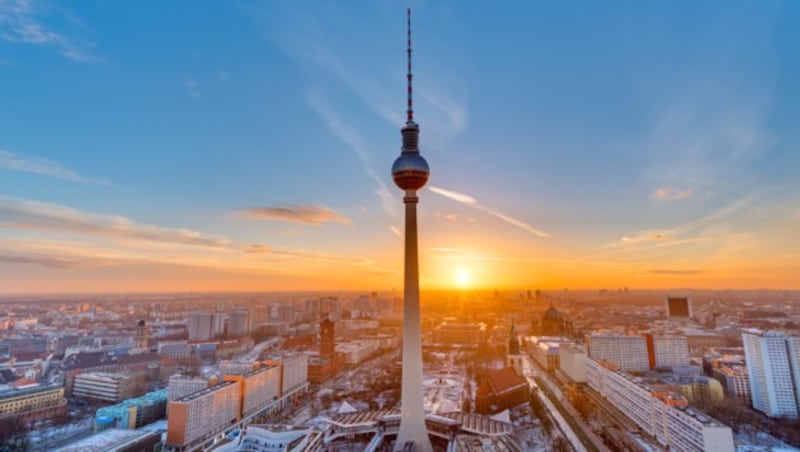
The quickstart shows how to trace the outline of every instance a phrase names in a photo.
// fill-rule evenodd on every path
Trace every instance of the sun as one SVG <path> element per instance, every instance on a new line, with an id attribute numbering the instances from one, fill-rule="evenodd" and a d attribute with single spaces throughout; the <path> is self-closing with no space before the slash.
<path id="1" fill-rule="evenodd" d="M 468 286 L 471 280 L 471 276 L 468 270 L 464 269 L 458 269 L 455 276 L 456 284 L 461 287 L 465 287 Z"/>

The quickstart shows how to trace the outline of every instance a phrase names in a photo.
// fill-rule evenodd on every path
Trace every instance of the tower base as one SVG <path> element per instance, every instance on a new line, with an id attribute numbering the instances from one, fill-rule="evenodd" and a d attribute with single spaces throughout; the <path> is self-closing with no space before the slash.
<path id="1" fill-rule="evenodd" d="M 393 452 L 433 452 L 433 448 L 429 439 L 427 430 L 423 421 L 421 427 L 416 423 L 412 426 L 404 428 L 401 420 L 401 427 L 394 445 Z"/>

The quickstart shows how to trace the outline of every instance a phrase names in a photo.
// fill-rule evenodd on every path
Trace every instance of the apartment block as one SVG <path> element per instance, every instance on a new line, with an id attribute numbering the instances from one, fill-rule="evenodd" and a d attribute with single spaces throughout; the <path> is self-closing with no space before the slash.
<path id="1" fill-rule="evenodd" d="M 114 373 L 94 372 L 80 374 L 75 377 L 72 395 L 77 398 L 88 399 L 116 403 L 132 397 L 135 389 L 134 384 L 134 379 L 127 375 Z"/>
<path id="2" fill-rule="evenodd" d="M 225 376 L 225 381 L 238 381 L 241 385 L 240 418 L 244 418 L 258 412 L 277 400 L 279 396 L 280 376 L 280 366 L 268 366 L 247 373 L 243 375 L 235 375 Z"/>
<path id="3" fill-rule="evenodd" d="M 722 452 L 734 452 L 733 434 L 730 428 L 707 416 L 689 407 L 686 399 L 679 395 L 643 383 L 641 379 L 622 372 L 613 365 L 590 359 L 587 362 L 587 384 L 620 410 L 644 431 L 670 450 L 697 452 L 712 450 Z"/>
<path id="4" fill-rule="evenodd" d="M 586 341 L 589 357 L 595 360 L 612 362 L 623 371 L 644 371 L 649 369 L 649 356 L 648 352 L 647 341 L 645 337 L 636 335 L 625 335 L 613 333 L 596 333 L 586 336 Z"/>
<path id="5" fill-rule="evenodd" d="M 205 441 L 212 438 L 240 420 L 241 383 L 237 381 L 224 381 L 224 382 L 168 403 L 167 410 L 168 422 L 166 444 L 168 450 L 176 451 L 191 450 L 199 446 Z"/>
<path id="6" fill-rule="evenodd" d="M 669 368 L 679 366 L 685 366 L 690 363 L 690 359 L 688 341 L 685 336 L 673 335 L 659 335 L 645 334 L 648 350 L 648 356 L 650 368 Z"/>
<path id="7" fill-rule="evenodd" d="M 212 384 L 205 378 L 182 375 L 172 375 L 168 381 L 168 395 L 167 397 L 169 401 L 177 400 L 191 394 L 207 388 Z"/>
<path id="8" fill-rule="evenodd" d="M 28 422 L 51 417 L 63 413 L 66 408 L 66 401 L 64 397 L 64 388 L 59 385 L 41 385 L 35 382 L 22 380 L 21 386 L 18 381 L 0 389 L 0 418 L 11 418 L 21 422 Z"/>
<path id="9" fill-rule="evenodd" d="M 743 340 L 749 378 L 753 408 L 771 417 L 781 417 L 798 418 L 800 403 L 800 337 L 793 337 L 779 331 L 765 331 L 750 329 L 743 332 Z"/>
<path id="10" fill-rule="evenodd" d="M 588 358 L 583 348 L 573 345 L 561 345 L 559 348 L 559 369 L 573 381 L 577 383 L 586 383 L 586 363 Z"/>

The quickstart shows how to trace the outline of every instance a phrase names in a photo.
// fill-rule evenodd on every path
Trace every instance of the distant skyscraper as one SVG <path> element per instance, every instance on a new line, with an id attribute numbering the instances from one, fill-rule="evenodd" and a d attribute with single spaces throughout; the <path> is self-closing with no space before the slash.
<path id="1" fill-rule="evenodd" d="M 144 320 L 140 320 L 137 324 L 137 327 L 134 342 L 134 348 L 139 349 L 145 349 L 149 348 L 149 344 L 147 330 L 146 325 Z"/>
<path id="2" fill-rule="evenodd" d="M 224 314 L 220 313 L 212 313 L 204 311 L 197 311 L 190 314 L 189 323 L 188 327 L 190 340 L 209 340 L 214 338 L 223 333 L 224 329 Z"/>
<path id="3" fill-rule="evenodd" d="M 335 357 L 335 337 L 334 322 L 326 317 L 320 324 L 320 358 L 327 360 L 333 360 Z"/>
<path id="4" fill-rule="evenodd" d="M 250 329 L 249 316 L 249 312 L 245 309 L 237 309 L 229 312 L 228 333 L 230 337 L 240 337 L 248 334 Z"/>
<path id="5" fill-rule="evenodd" d="M 753 407 L 771 417 L 781 417 L 798 418 L 800 403 L 800 337 L 793 337 L 777 331 L 763 331 L 752 329 L 743 332 L 743 340 Z"/>
<path id="6" fill-rule="evenodd" d="M 422 356 L 419 290 L 417 227 L 416 205 L 418 202 L 417 191 L 425 185 L 429 177 L 429 167 L 426 161 L 420 154 L 418 146 L 419 127 L 414 121 L 413 117 L 411 55 L 411 10 L 408 8 L 408 68 L 407 79 L 408 87 L 407 120 L 405 125 L 401 130 L 403 141 L 401 156 L 396 159 L 392 167 L 392 176 L 397 186 L 406 192 L 403 199 L 405 206 L 405 246 L 404 291 L 402 387 L 401 400 L 401 420 L 394 451 L 412 450 L 419 452 L 433 451 L 426 427 L 422 388 Z"/>
<path id="7" fill-rule="evenodd" d="M 666 300 L 667 316 L 671 318 L 683 319 L 687 319 L 691 317 L 691 305 L 689 297 L 673 297 L 667 296 Z"/>

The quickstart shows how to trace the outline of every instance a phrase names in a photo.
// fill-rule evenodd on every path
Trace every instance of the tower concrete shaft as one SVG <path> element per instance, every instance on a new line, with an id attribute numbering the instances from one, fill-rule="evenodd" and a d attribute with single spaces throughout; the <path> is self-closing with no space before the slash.
<path id="1" fill-rule="evenodd" d="M 406 190 L 404 199 L 405 209 L 405 253 L 404 284 L 403 353 L 401 408 L 401 419 L 399 431 L 395 445 L 395 451 L 405 450 L 406 444 L 413 443 L 413 451 L 428 452 L 433 450 L 428 435 L 425 419 L 422 384 L 423 371 L 422 366 L 422 344 L 419 291 L 417 223 L 417 208 L 418 198 L 415 190 Z"/>
<path id="2" fill-rule="evenodd" d="M 413 120 L 412 96 L 410 8 L 408 14 L 408 100 L 407 121 L 401 130 L 403 141 L 401 153 L 392 166 L 392 176 L 396 185 L 404 191 L 405 217 L 404 292 L 402 388 L 401 397 L 401 420 L 398 434 L 394 447 L 395 452 L 401 451 L 432 452 L 432 446 L 426 428 L 422 386 L 422 344 L 419 293 L 418 251 L 417 228 L 417 191 L 426 184 L 430 172 L 427 162 L 420 154 L 418 145 L 419 127 Z"/>

